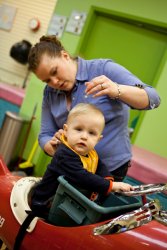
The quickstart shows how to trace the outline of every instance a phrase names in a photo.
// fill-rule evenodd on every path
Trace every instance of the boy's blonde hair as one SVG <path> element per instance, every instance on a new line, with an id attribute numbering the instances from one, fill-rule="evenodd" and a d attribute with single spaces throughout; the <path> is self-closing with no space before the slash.
<path id="1" fill-rule="evenodd" d="M 67 123 L 71 121 L 70 120 L 74 118 L 79 115 L 91 113 L 92 115 L 99 116 L 99 118 L 102 118 L 98 120 L 101 121 L 103 129 L 105 125 L 105 121 L 104 116 L 101 110 L 94 105 L 89 103 L 80 103 L 78 104 L 69 112 L 67 120 Z"/>

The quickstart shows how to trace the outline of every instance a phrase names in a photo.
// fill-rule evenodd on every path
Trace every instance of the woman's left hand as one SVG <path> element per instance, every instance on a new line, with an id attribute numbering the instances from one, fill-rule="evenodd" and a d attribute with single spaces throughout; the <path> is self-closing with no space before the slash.
<path id="1" fill-rule="evenodd" d="M 114 99 L 114 98 L 118 96 L 118 85 L 114 82 L 112 81 L 104 75 L 102 75 L 95 78 L 94 78 L 89 82 L 87 82 L 85 83 L 86 87 L 85 93 L 88 95 L 93 94 L 94 97 L 96 97 L 104 95 L 108 95 L 109 97 Z"/>
<path id="2" fill-rule="evenodd" d="M 149 104 L 149 100 L 148 95 L 144 88 L 140 88 L 135 86 L 125 85 L 124 85 L 114 82 L 108 78 L 104 75 L 102 75 L 92 79 L 90 82 L 85 82 L 86 88 L 85 92 L 87 96 L 88 95 L 92 94 L 94 98 L 95 97 L 106 95 L 108 96 L 112 99 L 118 99 L 130 106 L 136 109 L 143 109 L 147 108 Z"/>

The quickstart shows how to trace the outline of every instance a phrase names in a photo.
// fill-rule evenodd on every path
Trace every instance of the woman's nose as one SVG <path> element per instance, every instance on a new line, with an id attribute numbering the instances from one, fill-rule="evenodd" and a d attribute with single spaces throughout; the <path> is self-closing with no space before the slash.
<path id="1" fill-rule="evenodd" d="M 57 77 L 53 77 L 52 79 L 51 77 L 51 82 L 53 85 L 57 85 L 59 80 L 58 79 Z"/>

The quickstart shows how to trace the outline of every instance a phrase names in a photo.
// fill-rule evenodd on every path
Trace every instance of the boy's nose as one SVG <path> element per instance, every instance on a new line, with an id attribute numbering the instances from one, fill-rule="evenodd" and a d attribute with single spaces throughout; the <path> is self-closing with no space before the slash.
<path id="1" fill-rule="evenodd" d="M 81 138 L 86 139 L 87 139 L 87 132 L 82 132 Z"/>

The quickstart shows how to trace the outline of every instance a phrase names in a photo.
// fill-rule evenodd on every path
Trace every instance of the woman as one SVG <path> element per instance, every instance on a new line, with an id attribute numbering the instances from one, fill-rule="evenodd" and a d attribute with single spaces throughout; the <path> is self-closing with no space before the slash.
<path id="1" fill-rule="evenodd" d="M 43 36 L 37 44 L 31 48 L 29 55 L 29 68 L 39 79 L 47 84 L 44 90 L 42 113 L 41 130 L 39 136 L 39 143 L 46 153 L 53 156 L 60 141 L 60 136 L 62 132 L 63 125 L 66 121 L 69 112 L 76 104 L 85 102 L 94 104 L 102 111 L 105 117 L 105 128 L 103 134 L 103 139 L 95 146 L 100 158 L 114 177 L 115 181 L 122 181 L 126 174 L 130 165 L 131 156 L 131 149 L 128 128 L 129 111 L 130 107 L 140 110 L 145 110 L 157 108 L 160 103 L 160 99 L 155 89 L 150 86 L 145 84 L 125 68 L 109 59 L 103 59 L 85 60 L 79 57 L 73 59 L 70 55 L 64 48 L 58 39 L 54 36 Z"/>

